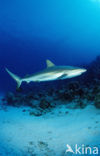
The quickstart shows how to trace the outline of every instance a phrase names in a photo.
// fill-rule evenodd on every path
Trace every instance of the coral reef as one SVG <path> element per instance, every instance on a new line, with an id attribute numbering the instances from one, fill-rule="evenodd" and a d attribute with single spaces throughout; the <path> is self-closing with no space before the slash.
<path id="1" fill-rule="evenodd" d="M 98 107 L 100 110 L 100 91 L 96 96 L 94 102 L 94 103 L 97 109 Z"/>

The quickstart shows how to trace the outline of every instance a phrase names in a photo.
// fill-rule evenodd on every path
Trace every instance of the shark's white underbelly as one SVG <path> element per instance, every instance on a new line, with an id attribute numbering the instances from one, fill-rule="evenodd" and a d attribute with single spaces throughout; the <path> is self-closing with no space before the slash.
<path id="1" fill-rule="evenodd" d="M 57 80 L 60 76 L 61 78 L 62 73 L 51 74 L 49 72 L 48 74 L 44 74 L 38 75 L 28 78 L 24 79 L 23 81 L 29 82 L 28 83 L 32 81 L 37 82 L 48 81 Z"/>

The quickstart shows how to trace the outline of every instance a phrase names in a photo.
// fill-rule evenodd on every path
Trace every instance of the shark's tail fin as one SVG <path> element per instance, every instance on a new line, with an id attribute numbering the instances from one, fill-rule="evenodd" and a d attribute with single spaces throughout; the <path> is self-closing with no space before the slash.
<path id="1" fill-rule="evenodd" d="M 11 77 L 17 82 L 17 88 L 20 88 L 22 81 L 22 79 L 16 75 L 11 72 L 6 68 L 6 70 Z"/>

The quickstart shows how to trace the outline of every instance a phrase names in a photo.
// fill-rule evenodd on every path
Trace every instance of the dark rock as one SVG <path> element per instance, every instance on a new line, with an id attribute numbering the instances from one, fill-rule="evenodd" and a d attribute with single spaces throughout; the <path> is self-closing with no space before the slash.
<path id="1" fill-rule="evenodd" d="M 40 108 L 45 109 L 51 108 L 51 106 L 50 102 L 46 101 L 48 100 L 42 99 L 40 102 L 40 106 L 39 104 Z"/>
<path id="2" fill-rule="evenodd" d="M 43 115 L 42 112 L 41 112 L 38 110 L 39 111 L 35 110 L 34 111 L 30 111 L 30 113 L 28 113 L 32 116 L 38 116 L 36 117 Z"/>
<path id="3" fill-rule="evenodd" d="M 76 82 L 72 82 L 68 84 L 68 89 L 71 90 L 76 90 L 80 88 L 79 83 L 75 81 Z"/>
<path id="4" fill-rule="evenodd" d="M 17 100 L 12 92 L 10 92 L 8 93 L 7 94 L 5 98 L 7 100 L 7 104 L 10 105 L 15 105 L 13 104 L 17 102 Z"/>
<path id="5" fill-rule="evenodd" d="M 26 110 L 24 109 L 21 111 L 26 112 Z"/>
<path id="6" fill-rule="evenodd" d="M 100 93 L 98 93 L 95 97 L 94 104 L 96 108 L 100 109 Z"/>
<path id="7" fill-rule="evenodd" d="M 83 109 L 87 106 L 88 102 L 87 100 L 79 99 L 78 102 L 79 107 L 82 109 Z"/>

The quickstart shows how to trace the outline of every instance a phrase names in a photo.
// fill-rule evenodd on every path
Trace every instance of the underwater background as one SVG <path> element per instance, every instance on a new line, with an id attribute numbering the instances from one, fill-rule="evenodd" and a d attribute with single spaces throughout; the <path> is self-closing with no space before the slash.
<path id="1" fill-rule="evenodd" d="M 77 65 L 90 63 L 96 56 L 100 54 L 100 4 L 99 0 L 49 0 L 50 1 L 42 0 L 44 1 L 38 0 L 33 0 L 25 1 L 21 0 L 9 1 L 5 0 L 0 2 L 0 70 L 0 88 L 1 92 L 7 90 L 15 88 L 13 81 L 8 75 L 5 71 L 5 66 L 9 69 L 20 76 L 23 76 L 27 74 L 30 74 L 45 68 L 45 60 L 49 59 L 58 65 Z"/>
<path id="2" fill-rule="evenodd" d="M 100 156 L 100 0 L 22 0 L 1 0 L 0 3 L 0 156 L 62 156 L 79 155 L 81 154 L 66 153 L 68 143 L 73 149 L 76 144 L 81 147 L 91 147 L 91 153 L 88 152 L 80 153 L 84 156 L 89 155 L 93 156 L 96 155 Z M 5 69 L 5 67 L 22 78 L 28 74 L 32 74 L 46 68 L 46 61 L 47 59 L 51 60 L 56 65 L 66 65 L 83 67 L 87 69 L 87 72 L 78 77 L 70 79 L 47 82 L 35 83 L 32 82 L 28 84 L 24 82 L 18 90 L 16 88 L 16 84 L 12 78 L 8 74 Z M 98 147 L 98 153 L 94 154 L 93 148 L 94 146 Z"/>

